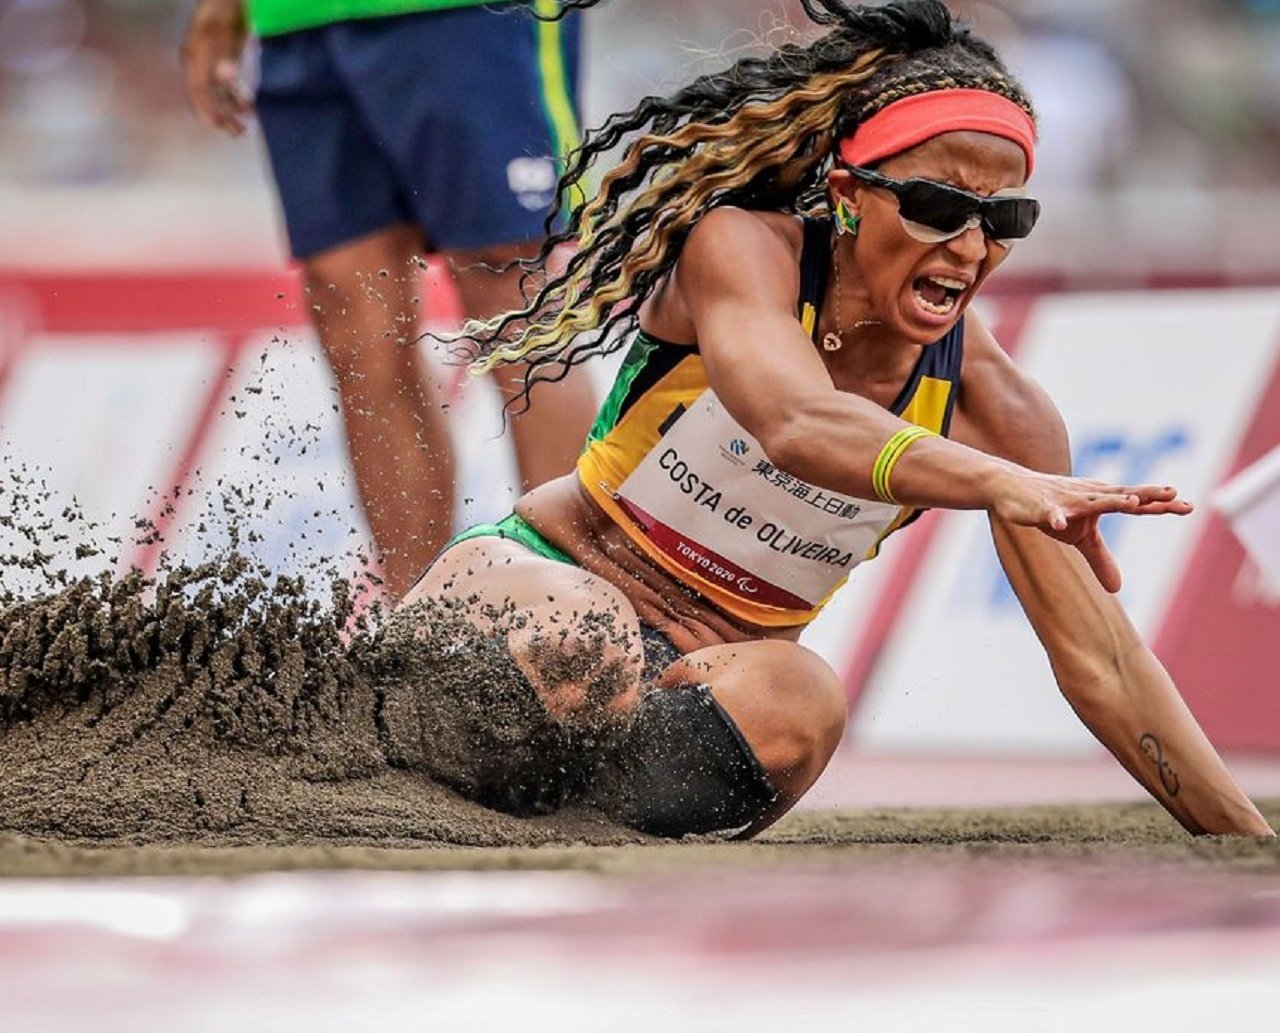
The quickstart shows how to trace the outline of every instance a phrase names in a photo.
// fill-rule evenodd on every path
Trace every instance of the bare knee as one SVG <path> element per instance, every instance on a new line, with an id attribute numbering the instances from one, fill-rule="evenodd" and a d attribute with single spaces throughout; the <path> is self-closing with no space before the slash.
<path id="1" fill-rule="evenodd" d="M 719 647 L 730 651 L 727 656 L 714 658 L 707 678 L 717 699 L 728 712 L 767 772 L 779 796 L 779 814 L 792 805 L 817 779 L 835 751 L 845 730 L 847 711 L 842 685 L 831 667 L 814 652 L 791 642 L 755 642 L 739 647 Z M 679 668 L 668 676 L 681 676 Z M 687 664 L 696 671 L 698 664 Z"/>
<path id="2" fill-rule="evenodd" d="M 485 318 L 522 307 L 525 299 L 520 286 L 525 270 L 514 264 L 517 260 L 530 258 L 538 252 L 537 243 L 492 246 L 488 248 L 451 252 L 444 256 L 453 274 L 464 312 L 472 318 Z"/>
<path id="3" fill-rule="evenodd" d="M 630 709 L 638 699 L 643 665 L 643 653 L 637 627 L 631 627 L 616 608 L 599 609 L 599 600 L 585 596 L 577 601 L 568 595 L 530 614 L 519 626 L 513 626 L 507 636 L 510 652 L 553 716 L 573 722 L 593 724 Z"/>
<path id="4" fill-rule="evenodd" d="M 394 341 L 395 331 L 388 330 L 371 338 L 331 333 L 320 337 L 331 370 L 342 389 L 356 397 L 372 399 L 387 399 L 411 391 L 425 396 L 429 403 L 437 402 L 437 389 L 429 376 L 424 362 L 414 350 L 413 344 Z"/>
<path id="5" fill-rule="evenodd" d="M 330 364 L 340 381 L 355 379 L 394 382 L 415 359 L 412 345 L 417 336 L 417 268 L 412 259 L 416 251 L 416 239 L 400 227 L 346 244 L 307 259 L 303 267 L 306 301 Z"/>
<path id="6" fill-rule="evenodd" d="M 772 668 L 766 675 L 771 681 L 770 697 L 777 703 L 771 722 L 774 731 L 768 737 L 764 748 L 769 757 L 760 757 L 766 768 L 788 780 L 797 778 L 805 783 L 801 791 L 808 788 L 825 767 L 843 735 L 847 719 L 847 710 L 843 688 L 833 670 L 822 660 L 806 649 L 796 647 L 799 654 L 788 658 L 785 665 Z"/>
<path id="7" fill-rule="evenodd" d="M 336 291 L 353 293 L 367 285 L 415 283 L 421 266 L 417 260 L 423 250 L 420 231 L 409 225 L 396 225 L 356 238 L 310 256 L 303 261 L 304 275 L 308 288 L 332 288 Z"/>
<path id="8" fill-rule="evenodd" d="M 492 245 L 469 249 L 455 249 L 445 254 L 445 260 L 456 275 L 463 275 L 474 270 L 480 275 L 494 275 L 517 260 L 530 259 L 536 256 L 540 247 L 540 242 L 519 242 Z"/>

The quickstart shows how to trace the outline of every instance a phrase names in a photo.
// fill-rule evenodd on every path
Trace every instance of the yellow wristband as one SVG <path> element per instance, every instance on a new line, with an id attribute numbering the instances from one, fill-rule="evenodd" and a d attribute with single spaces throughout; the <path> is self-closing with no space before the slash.
<path id="1" fill-rule="evenodd" d="M 923 437 L 936 436 L 934 432 L 919 426 L 909 426 L 901 429 L 890 437 L 879 454 L 873 466 L 872 475 L 872 485 L 876 495 L 881 501 L 893 505 L 899 504 L 892 494 L 890 487 L 890 477 L 895 466 L 907 448 L 914 442 Z"/>

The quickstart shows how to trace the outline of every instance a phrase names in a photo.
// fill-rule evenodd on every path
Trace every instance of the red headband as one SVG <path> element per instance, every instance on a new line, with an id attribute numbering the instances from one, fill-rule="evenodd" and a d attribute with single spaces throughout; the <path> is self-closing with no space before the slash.
<path id="1" fill-rule="evenodd" d="M 916 94 L 891 103 L 864 122 L 839 144 L 839 153 L 845 163 L 858 166 L 868 165 L 902 152 L 940 134 L 953 131 L 974 131 L 992 134 L 1019 144 L 1026 157 L 1026 173 L 1029 178 L 1034 166 L 1035 125 L 1030 116 L 1018 105 L 1000 95 L 984 90 L 968 88 L 955 88 Z"/>

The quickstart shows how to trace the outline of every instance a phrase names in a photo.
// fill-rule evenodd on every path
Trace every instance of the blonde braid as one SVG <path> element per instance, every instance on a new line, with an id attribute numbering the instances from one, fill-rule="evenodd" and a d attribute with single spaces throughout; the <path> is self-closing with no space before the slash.
<path id="1" fill-rule="evenodd" d="M 724 71 L 700 77 L 668 97 L 647 97 L 629 111 L 613 115 L 583 140 L 558 184 L 556 212 L 568 211 L 567 226 L 549 234 L 535 259 L 520 264 L 527 273 L 545 273 L 552 254 L 564 243 L 577 248 L 562 270 L 549 275 L 528 292 L 524 307 L 489 320 L 472 322 L 449 341 L 470 341 L 473 371 L 481 373 L 508 362 L 526 362 L 524 402 L 535 382 L 562 379 L 575 364 L 626 345 L 616 330 L 634 323 L 638 307 L 674 268 L 691 230 L 707 212 L 720 205 L 812 215 L 826 208 L 825 179 L 836 143 L 877 111 L 901 97 L 938 89 L 977 88 L 1001 94 L 1033 114 L 1029 100 L 990 46 L 955 22 L 942 0 L 894 0 L 879 6 L 852 5 L 843 0 L 798 0 L 812 21 L 831 30 L 810 44 L 785 46 L 762 58 L 743 58 Z M 595 162 L 627 141 L 621 161 L 605 175 L 596 194 L 584 205 L 570 205 Z M 561 0 L 562 10 L 591 8 L 597 0 Z"/>
<path id="2" fill-rule="evenodd" d="M 673 240 L 684 235 L 719 200 L 753 181 L 767 170 L 778 169 L 783 183 L 798 183 L 827 159 L 846 90 L 871 76 L 882 56 L 878 51 L 862 55 L 850 69 L 816 75 L 806 85 L 783 96 L 745 106 L 722 124 L 689 123 L 668 134 L 649 134 L 634 140 L 619 165 L 605 177 L 597 195 L 581 211 L 581 253 L 587 253 L 602 238 L 627 232 L 627 224 L 638 216 L 646 228 L 604 281 L 594 281 L 597 266 L 586 263 L 545 288 L 534 301 L 536 308 L 513 341 L 498 345 L 473 362 L 476 373 L 533 356 L 552 357 L 577 335 L 597 328 L 609 311 L 633 295 L 638 275 L 661 268 Z M 623 206 L 608 214 L 607 201 L 617 186 L 636 174 L 653 154 L 676 154 L 648 169 L 649 186 Z M 496 332 L 503 324 L 501 318 L 465 327 L 463 337 Z"/>

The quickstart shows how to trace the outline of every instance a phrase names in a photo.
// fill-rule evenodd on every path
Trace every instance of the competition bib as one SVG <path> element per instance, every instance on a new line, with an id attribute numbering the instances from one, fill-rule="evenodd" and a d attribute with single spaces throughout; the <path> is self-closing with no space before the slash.
<path id="1" fill-rule="evenodd" d="M 828 597 L 869 553 L 902 512 L 899 506 L 841 495 L 794 477 L 772 464 L 757 441 L 732 418 L 709 388 L 680 416 L 667 424 L 660 440 L 614 492 L 615 501 L 657 550 L 678 566 L 745 599 L 770 606 L 795 610 L 811 610 Z"/>

